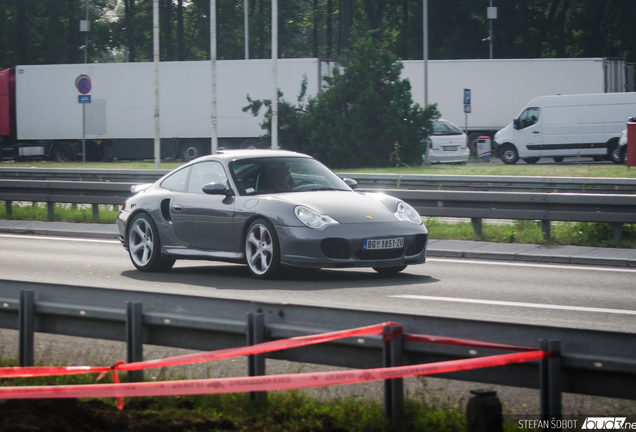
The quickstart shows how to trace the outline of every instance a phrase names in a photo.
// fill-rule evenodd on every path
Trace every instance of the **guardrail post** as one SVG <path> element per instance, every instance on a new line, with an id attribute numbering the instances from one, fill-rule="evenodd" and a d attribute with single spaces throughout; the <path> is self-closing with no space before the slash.
<path id="1" fill-rule="evenodd" d="M 265 336 L 264 315 L 261 313 L 253 313 L 251 312 L 247 314 L 247 345 L 250 346 L 265 342 Z M 266 375 L 265 354 L 248 355 L 248 373 L 249 377 Z M 253 401 L 264 401 L 267 397 L 267 392 L 250 392 L 250 399 Z"/>
<path id="2" fill-rule="evenodd" d="M 99 219 L 99 204 L 92 204 L 92 211 L 93 219 L 95 220 Z"/>
<path id="3" fill-rule="evenodd" d="M 543 237 L 546 241 L 550 239 L 551 223 L 549 220 L 542 220 L 541 223 L 542 227 L 542 231 Z"/>
<path id="4" fill-rule="evenodd" d="M 30 290 L 20 290 L 19 317 L 19 365 L 22 367 L 34 366 L 34 330 L 35 310 L 34 291 Z"/>
<path id="5" fill-rule="evenodd" d="M 479 235 L 478 236 L 482 235 L 482 218 L 471 218 L 472 223 L 475 235 Z"/>
<path id="6" fill-rule="evenodd" d="M 541 416 L 542 420 L 561 419 L 561 379 L 560 375 L 561 364 L 560 355 L 558 356 L 541 360 L 540 365 L 540 396 Z M 560 352 L 560 341 L 553 339 L 540 339 L 540 349 L 545 352 L 553 351 Z"/>
<path id="7" fill-rule="evenodd" d="M 503 422 L 502 405 L 497 395 L 496 391 L 480 389 L 469 391 L 475 396 L 470 398 L 467 405 L 467 432 L 503 432 Z"/>
<path id="8" fill-rule="evenodd" d="M 617 242 L 621 241 L 622 235 L 623 223 L 614 223 L 613 226 L 613 240 Z"/>
<path id="9" fill-rule="evenodd" d="M 143 322 L 142 303 L 138 302 L 126 302 L 126 325 L 127 361 L 129 363 L 143 361 Z M 128 381 L 133 382 L 139 382 L 143 381 L 143 370 L 137 371 L 128 371 L 127 374 Z"/>
<path id="10" fill-rule="evenodd" d="M 47 217 L 49 221 L 53 221 L 54 219 L 54 202 L 47 202 Z"/>
<path id="11" fill-rule="evenodd" d="M 402 365 L 402 326 L 385 326 L 383 332 L 383 339 L 384 343 L 383 354 L 383 359 L 384 367 L 393 367 Z M 385 411 L 385 416 L 395 422 L 400 418 L 403 412 L 404 402 L 403 379 L 399 378 L 396 379 L 388 379 L 384 381 Z"/>
<path id="12" fill-rule="evenodd" d="M 11 217 L 12 215 L 12 201 L 8 200 L 6 200 L 5 203 L 5 211 L 6 217 Z"/>

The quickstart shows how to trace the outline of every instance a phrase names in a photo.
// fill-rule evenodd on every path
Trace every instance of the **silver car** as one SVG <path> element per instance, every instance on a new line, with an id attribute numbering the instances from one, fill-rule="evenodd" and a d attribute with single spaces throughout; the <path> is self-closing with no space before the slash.
<path id="1" fill-rule="evenodd" d="M 394 197 L 377 193 L 361 193 L 354 191 L 355 181 L 348 179 L 343 180 L 315 159 L 299 153 L 268 150 L 227 151 L 197 159 L 176 169 L 153 184 L 132 187 L 134 195 L 128 199 L 119 214 L 117 222 L 121 241 L 136 268 L 142 271 L 165 271 L 171 269 L 177 259 L 202 259 L 246 264 L 254 277 L 266 279 L 274 278 L 283 267 L 324 268 L 373 267 L 378 273 L 398 273 L 408 265 L 424 263 L 428 233 L 418 213 L 408 204 Z"/>

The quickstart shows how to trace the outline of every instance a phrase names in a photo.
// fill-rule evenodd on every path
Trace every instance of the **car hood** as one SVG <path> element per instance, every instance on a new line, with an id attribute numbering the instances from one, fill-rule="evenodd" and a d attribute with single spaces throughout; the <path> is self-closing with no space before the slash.
<path id="1" fill-rule="evenodd" d="M 281 194 L 277 194 L 273 197 L 293 204 L 306 206 L 322 214 L 330 216 L 342 224 L 366 222 L 394 222 L 399 221 L 394 214 L 399 200 L 384 194 L 372 193 L 367 194 L 347 191 L 314 191 L 312 192 L 301 192 Z"/>

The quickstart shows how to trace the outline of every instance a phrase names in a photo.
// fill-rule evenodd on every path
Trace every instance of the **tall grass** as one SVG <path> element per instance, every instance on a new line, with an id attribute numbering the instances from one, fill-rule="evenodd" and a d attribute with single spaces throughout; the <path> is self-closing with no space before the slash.
<path id="1" fill-rule="evenodd" d="M 99 205 L 98 217 L 94 218 L 91 206 L 55 203 L 54 206 L 54 217 L 53 221 L 60 222 L 95 223 L 102 223 L 106 224 L 115 223 L 119 210 L 118 206 L 106 205 Z M 13 203 L 12 206 L 11 216 L 7 215 L 6 207 L 4 201 L 0 201 L 0 219 L 22 220 L 33 221 L 48 221 L 48 209 L 46 203 Z"/>

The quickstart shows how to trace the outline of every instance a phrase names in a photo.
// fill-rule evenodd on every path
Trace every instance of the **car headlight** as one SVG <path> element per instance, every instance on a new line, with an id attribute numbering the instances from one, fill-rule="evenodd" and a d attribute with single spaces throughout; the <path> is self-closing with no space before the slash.
<path id="1" fill-rule="evenodd" d="M 418 224 L 422 224 L 421 218 L 418 212 L 410 205 L 402 201 L 398 203 L 396 212 L 394 214 L 399 220 L 408 221 Z"/>
<path id="2" fill-rule="evenodd" d="M 293 210 L 298 220 L 308 227 L 315 229 L 321 229 L 329 225 L 336 224 L 340 223 L 329 216 L 321 214 L 307 207 L 303 206 L 298 206 Z"/>

